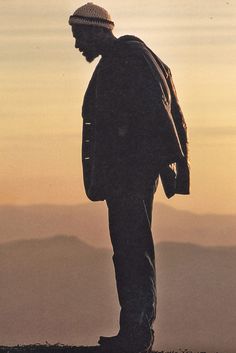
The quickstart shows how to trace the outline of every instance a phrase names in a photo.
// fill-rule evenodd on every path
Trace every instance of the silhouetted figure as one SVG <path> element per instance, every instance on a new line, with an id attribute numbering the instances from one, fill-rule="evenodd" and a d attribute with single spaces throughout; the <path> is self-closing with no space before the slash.
<path id="1" fill-rule="evenodd" d="M 114 253 L 113 257 L 120 307 L 120 329 L 116 337 L 100 337 L 99 343 L 102 349 L 120 353 L 125 352 L 134 353 L 151 351 L 154 338 L 153 325 L 156 315 L 156 289 L 154 245 L 151 230 L 152 207 L 158 179 L 160 174 L 167 197 L 171 197 L 176 193 L 189 194 L 189 171 L 187 159 L 187 142 L 186 125 L 177 98 L 170 70 L 139 38 L 129 35 L 117 38 L 113 34 L 114 23 L 106 10 L 92 3 L 88 3 L 76 10 L 69 20 L 75 40 L 75 48 L 79 49 L 89 63 L 98 56 L 102 56 L 95 70 L 84 97 L 82 113 L 83 119 L 83 134 L 82 151 L 84 182 L 87 196 L 92 201 L 105 200 L 108 207 L 110 235 Z M 174 163 L 176 168 L 172 168 Z"/>

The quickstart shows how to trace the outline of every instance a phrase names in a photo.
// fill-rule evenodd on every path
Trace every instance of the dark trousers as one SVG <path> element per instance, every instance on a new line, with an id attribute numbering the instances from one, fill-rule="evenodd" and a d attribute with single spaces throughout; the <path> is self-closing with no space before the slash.
<path id="1" fill-rule="evenodd" d="M 120 332 L 125 332 L 137 329 L 140 333 L 140 329 L 148 334 L 152 331 L 152 326 L 156 316 L 156 280 L 154 247 L 151 229 L 151 225 L 153 201 L 156 186 L 153 185 L 143 198 L 137 194 L 119 194 L 109 198 L 106 200 L 108 208 L 110 235 L 114 253 L 113 258 L 119 302 L 121 307 L 120 316 Z"/>

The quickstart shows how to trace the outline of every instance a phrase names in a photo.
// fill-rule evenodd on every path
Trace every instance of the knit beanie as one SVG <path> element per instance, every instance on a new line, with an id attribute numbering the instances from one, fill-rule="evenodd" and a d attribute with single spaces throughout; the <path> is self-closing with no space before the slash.
<path id="1" fill-rule="evenodd" d="M 112 30 L 114 27 L 114 23 L 111 19 L 111 17 L 107 11 L 103 8 L 90 2 L 80 7 L 79 7 L 69 19 L 69 24 L 72 25 L 90 25 L 108 28 L 108 29 Z"/>

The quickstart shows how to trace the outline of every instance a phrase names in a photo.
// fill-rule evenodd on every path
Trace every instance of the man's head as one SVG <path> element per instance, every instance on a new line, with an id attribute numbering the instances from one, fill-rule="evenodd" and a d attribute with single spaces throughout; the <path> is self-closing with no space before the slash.
<path id="1" fill-rule="evenodd" d="M 87 3 L 87 4 L 77 9 L 74 13 L 69 19 L 69 23 L 72 27 L 72 32 L 75 39 L 75 48 L 79 49 L 86 58 L 87 62 L 92 62 L 96 57 L 102 53 L 107 45 L 111 38 L 114 38 L 112 31 L 114 24 L 111 20 L 111 18 L 107 11 L 101 7 L 96 5 L 92 3 Z"/>

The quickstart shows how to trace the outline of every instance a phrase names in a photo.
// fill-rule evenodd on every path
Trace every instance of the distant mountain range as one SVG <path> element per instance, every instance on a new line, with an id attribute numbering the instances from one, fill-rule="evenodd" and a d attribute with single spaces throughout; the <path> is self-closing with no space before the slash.
<path id="1" fill-rule="evenodd" d="M 42 239 L 14 241 L 0 245 L 0 345 L 10 345 L 48 342 L 80 345 L 95 344 L 99 335 L 114 335 L 118 328 L 118 317 L 119 309 L 117 300 L 111 256 L 111 250 L 92 247 L 75 237 L 61 235 L 54 237 Z M 158 290 L 158 315 L 155 328 L 156 334 L 155 349 L 171 350 L 185 348 L 213 353 L 234 353 L 236 348 L 236 337 L 235 333 L 236 321 L 235 301 L 236 295 L 236 247 L 203 247 L 191 244 L 161 242 L 156 247 Z"/>
<path id="2" fill-rule="evenodd" d="M 21 239 L 31 239 L 47 237 L 54 235 L 63 234 L 73 235 L 78 237 L 85 242 L 96 247 L 110 247 L 107 214 L 107 208 L 105 202 L 98 202 L 79 205 L 72 205 L 68 206 L 52 205 L 18 206 L 0 206 L 0 242 Z M 155 203 L 153 213 L 153 234 L 156 242 L 166 241 L 177 242 L 185 242 L 195 244 L 210 246 L 232 246 L 236 245 L 236 217 L 233 215 L 217 215 L 211 214 L 201 215 L 175 209 L 165 205 Z"/>

